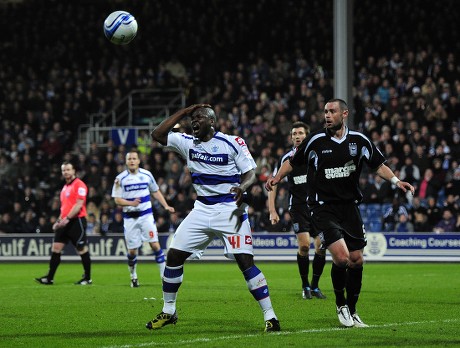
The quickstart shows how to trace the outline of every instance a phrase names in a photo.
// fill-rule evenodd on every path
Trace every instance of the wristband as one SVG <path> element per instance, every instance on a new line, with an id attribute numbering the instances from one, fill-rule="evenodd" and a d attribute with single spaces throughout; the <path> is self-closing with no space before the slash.
<path id="1" fill-rule="evenodd" d="M 393 185 L 397 185 L 397 184 L 400 180 L 395 176 L 393 176 L 390 180 Z"/>

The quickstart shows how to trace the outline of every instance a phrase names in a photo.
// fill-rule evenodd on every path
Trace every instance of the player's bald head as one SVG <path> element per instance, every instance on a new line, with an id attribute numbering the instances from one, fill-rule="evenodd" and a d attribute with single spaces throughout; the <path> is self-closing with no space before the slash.
<path id="1" fill-rule="evenodd" d="M 213 109 L 208 107 L 199 107 L 201 108 L 197 108 L 192 114 L 192 117 L 199 114 L 202 115 L 203 115 L 211 119 L 215 122 L 216 122 L 217 118 Z"/>

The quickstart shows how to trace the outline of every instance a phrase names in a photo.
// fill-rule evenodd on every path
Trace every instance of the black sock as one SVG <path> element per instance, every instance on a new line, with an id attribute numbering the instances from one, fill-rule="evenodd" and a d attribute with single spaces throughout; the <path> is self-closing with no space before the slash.
<path id="1" fill-rule="evenodd" d="M 311 285 L 312 289 L 314 289 L 318 288 L 319 280 L 323 272 L 324 267 L 326 262 L 326 258 L 325 255 L 322 255 L 315 253 L 314 258 L 312 264 L 312 268 L 313 272 Z"/>
<path id="2" fill-rule="evenodd" d="M 302 284 L 302 288 L 309 287 L 308 275 L 309 271 L 309 259 L 308 255 L 306 256 L 301 256 L 298 252 L 297 254 L 297 260 L 299 272 L 301 278 Z"/>
<path id="3" fill-rule="evenodd" d="M 61 261 L 61 253 L 52 252 L 49 264 L 49 269 L 47 277 L 49 280 L 53 280 L 55 275 L 55 273 Z"/>
<path id="4" fill-rule="evenodd" d="M 340 307 L 346 304 L 345 293 L 345 289 L 347 281 L 347 268 L 342 268 L 338 266 L 334 263 L 332 263 L 331 272 L 331 277 L 336 298 L 336 306 Z"/>
<path id="5" fill-rule="evenodd" d="M 351 315 L 356 312 L 356 304 L 358 301 L 359 296 L 362 284 L 363 267 L 358 268 L 348 268 L 348 276 L 346 288 L 347 290 L 347 303 L 349 307 Z"/>
<path id="6" fill-rule="evenodd" d="M 89 280 L 90 278 L 91 280 L 91 261 L 89 252 L 87 252 L 85 253 L 80 255 L 81 257 L 82 262 L 84 270 L 85 275 L 85 279 Z"/>

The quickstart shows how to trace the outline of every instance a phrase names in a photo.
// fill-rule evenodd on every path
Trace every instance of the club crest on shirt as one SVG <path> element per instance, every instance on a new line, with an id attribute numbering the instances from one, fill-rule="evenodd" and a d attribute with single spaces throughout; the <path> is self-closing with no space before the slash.
<path id="1" fill-rule="evenodd" d="M 211 151 L 214 153 L 218 152 L 219 148 L 217 145 L 213 145 L 211 148 Z"/>
<path id="2" fill-rule="evenodd" d="M 349 143 L 349 152 L 351 156 L 357 156 L 358 151 L 357 150 L 357 144 L 355 143 Z"/>

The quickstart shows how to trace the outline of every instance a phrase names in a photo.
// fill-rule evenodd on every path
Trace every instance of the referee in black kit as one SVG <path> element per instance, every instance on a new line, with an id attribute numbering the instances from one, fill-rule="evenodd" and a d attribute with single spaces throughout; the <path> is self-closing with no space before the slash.
<path id="1" fill-rule="evenodd" d="M 308 204 L 314 228 L 319 232 L 323 247 L 327 247 L 332 256 L 333 262 L 331 272 L 331 276 L 336 299 L 337 314 L 341 325 L 348 327 L 367 327 L 356 312 L 356 304 L 361 290 L 363 270 L 363 250 L 367 243 L 364 227 L 358 206 L 362 198 L 362 194 L 359 189 L 359 179 L 364 163 L 378 175 L 405 192 L 409 190 L 414 194 L 414 187 L 408 183 L 399 180 L 385 163 L 386 159 L 371 141 L 362 133 L 350 130 L 345 124 L 349 111 L 346 102 L 340 99 L 331 99 L 326 103 L 324 111 L 325 127 L 309 135 L 298 147 L 294 155 L 289 161 L 285 161 L 275 177 L 267 180 L 266 187 L 269 191 L 297 166 L 307 163 Z"/>

